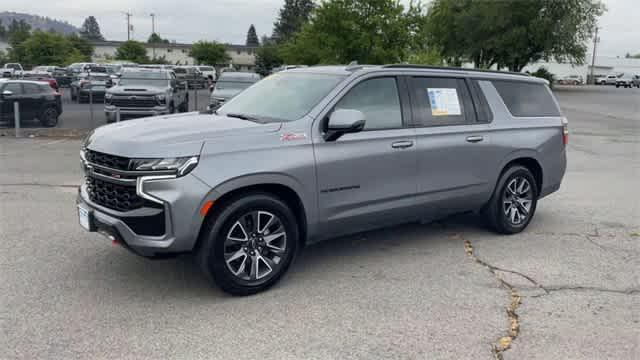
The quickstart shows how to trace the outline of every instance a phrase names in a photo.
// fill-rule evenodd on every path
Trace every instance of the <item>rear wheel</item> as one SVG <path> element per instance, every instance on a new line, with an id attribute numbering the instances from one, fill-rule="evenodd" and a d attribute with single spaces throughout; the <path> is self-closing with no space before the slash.
<path id="1" fill-rule="evenodd" d="M 183 112 L 188 112 L 189 97 L 188 94 L 185 97 L 185 99 L 181 105 L 179 107 L 179 112 L 185 113 Z"/>
<path id="2" fill-rule="evenodd" d="M 58 121 L 59 114 L 57 109 L 54 107 L 48 107 L 42 112 L 38 118 L 43 127 L 54 127 L 57 125 Z"/>
<path id="3" fill-rule="evenodd" d="M 217 214 L 207 221 L 202 236 L 202 243 L 197 254 L 201 268 L 220 288 L 233 295 L 250 295 L 267 289 L 276 283 L 288 269 L 295 256 L 299 239 L 299 234 L 296 219 L 293 213 L 285 203 L 273 195 L 262 193 L 254 193 L 233 200 L 221 209 Z"/>
<path id="4" fill-rule="evenodd" d="M 498 233 L 507 234 L 519 233 L 525 229 L 533 218 L 537 206 L 538 190 L 535 179 L 530 170 L 523 166 L 515 165 L 505 170 L 499 180 L 493 195 L 491 199 L 484 210 L 484 215 L 490 227 Z"/>

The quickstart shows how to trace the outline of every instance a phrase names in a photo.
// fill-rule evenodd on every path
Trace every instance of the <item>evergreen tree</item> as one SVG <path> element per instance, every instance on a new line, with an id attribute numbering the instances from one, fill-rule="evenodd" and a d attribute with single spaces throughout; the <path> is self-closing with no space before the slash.
<path id="1" fill-rule="evenodd" d="M 105 39 L 101 33 L 100 28 L 96 19 L 94 16 L 90 16 L 85 19 L 80 31 L 80 35 L 84 38 L 91 41 L 104 41 Z"/>
<path id="2" fill-rule="evenodd" d="M 274 25 L 273 37 L 278 42 L 283 42 L 290 38 L 293 34 L 301 29 L 302 25 L 308 21 L 310 14 L 314 7 L 314 4 L 312 0 L 285 0 L 285 4 L 281 9 L 277 20 Z"/>
<path id="3" fill-rule="evenodd" d="M 260 46 L 260 44 L 256 31 L 255 27 L 252 23 L 247 33 L 246 44 L 247 46 L 256 47 Z"/>

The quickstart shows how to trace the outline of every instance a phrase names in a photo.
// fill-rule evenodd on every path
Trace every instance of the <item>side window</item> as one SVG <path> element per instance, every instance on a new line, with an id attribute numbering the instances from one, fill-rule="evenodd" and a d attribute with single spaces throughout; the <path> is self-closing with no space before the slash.
<path id="1" fill-rule="evenodd" d="M 366 121 L 364 130 L 374 130 L 402 128 L 403 124 L 398 89 L 395 78 L 391 77 L 377 78 L 363 81 L 350 90 L 338 103 L 335 107 L 337 109 L 353 109 L 361 111 L 365 114 Z"/>
<path id="2" fill-rule="evenodd" d="M 22 87 L 20 83 L 10 83 L 6 84 L 2 91 L 10 91 L 14 94 L 12 95 L 21 95 L 23 94 Z"/>
<path id="3" fill-rule="evenodd" d="M 411 81 L 414 103 L 417 108 L 413 115 L 417 117 L 417 126 L 423 127 L 436 126 L 445 126 L 469 124 L 475 122 L 475 110 L 472 103 L 469 91 L 464 79 L 455 78 L 433 77 L 413 77 Z"/>
<path id="4" fill-rule="evenodd" d="M 42 91 L 40 87 L 38 85 L 29 83 L 25 83 L 23 84 L 24 94 L 27 95 L 31 95 L 40 94 Z"/>
<path id="5" fill-rule="evenodd" d="M 489 123 L 493 121 L 493 113 L 483 92 L 479 84 L 478 80 L 468 79 L 468 84 L 470 88 L 473 101 L 476 112 L 476 119 L 478 123 Z"/>
<path id="6" fill-rule="evenodd" d="M 537 83 L 518 81 L 511 81 L 493 80 L 492 83 L 502 98 L 507 107 L 513 116 L 518 117 L 553 117 L 560 116 L 560 112 L 551 94 L 546 85 Z"/>

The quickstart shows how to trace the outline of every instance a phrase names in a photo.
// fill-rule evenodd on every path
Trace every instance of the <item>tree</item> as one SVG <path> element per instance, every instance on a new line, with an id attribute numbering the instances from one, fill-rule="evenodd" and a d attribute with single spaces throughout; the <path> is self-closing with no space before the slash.
<path id="1" fill-rule="evenodd" d="M 1 19 L 0 20 L 0 39 L 6 39 L 7 35 L 7 31 L 4 26 Z"/>
<path id="2" fill-rule="evenodd" d="M 273 44 L 266 44 L 259 48 L 256 52 L 256 58 L 255 62 L 256 68 L 256 72 L 263 76 L 266 76 L 271 73 L 272 69 L 279 66 L 283 64 L 283 61 L 279 53 L 279 49 L 277 45 Z"/>
<path id="3" fill-rule="evenodd" d="M 256 47 L 260 46 L 260 44 L 256 31 L 255 27 L 252 23 L 248 31 L 246 41 L 246 46 Z"/>
<path id="4" fill-rule="evenodd" d="M 163 39 L 159 34 L 154 32 L 149 37 L 147 41 L 147 43 L 153 44 L 156 43 L 161 43 L 165 44 L 171 42 L 167 39 Z"/>
<path id="5" fill-rule="evenodd" d="M 74 49 L 78 50 L 79 56 L 82 57 L 82 60 L 76 62 L 85 62 L 90 61 L 93 55 L 94 48 L 89 41 L 81 37 L 77 34 L 73 33 L 68 35 L 67 34 L 67 39 L 71 44 Z"/>
<path id="6" fill-rule="evenodd" d="M 31 29 L 31 26 L 24 20 L 17 21 L 16 19 L 13 19 L 8 28 L 6 32 L 9 43 L 12 47 L 15 47 L 29 38 Z"/>
<path id="7" fill-rule="evenodd" d="M 314 4 L 312 0 L 285 0 L 285 3 L 279 12 L 279 16 L 274 24 L 274 29 L 272 37 L 278 42 L 282 42 L 286 41 L 295 33 L 301 29 L 303 25 L 309 20 L 311 12 L 314 8 Z"/>
<path id="8" fill-rule="evenodd" d="M 90 16 L 85 19 L 80 31 L 80 35 L 84 38 L 91 41 L 103 41 L 105 40 L 100 30 L 99 24 L 94 16 Z"/>
<path id="9" fill-rule="evenodd" d="M 230 59 L 226 52 L 226 47 L 222 44 L 215 42 L 211 42 L 202 40 L 197 42 L 193 44 L 189 55 L 196 60 L 198 64 L 214 65 L 227 63 Z"/>
<path id="10" fill-rule="evenodd" d="M 581 64 L 585 61 L 588 40 L 592 37 L 598 16 L 604 11 L 604 6 L 597 0 L 571 0 L 499 1 L 449 0 L 433 0 L 427 16 L 426 31 L 427 45 L 440 50 L 448 64 L 460 65 L 464 61 L 472 61 L 476 67 L 486 68 L 496 65 L 500 68 L 507 67 L 512 71 L 519 71 L 528 64 L 542 59 Z"/>
<path id="11" fill-rule="evenodd" d="M 119 60 L 128 60 L 133 62 L 142 64 L 149 63 L 149 59 L 147 55 L 147 51 L 143 43 L 134 40 L 130 40 L 123 43 L 116 51 L 116 58 Z"/>
<path id="12" fill-rule="evenodd" d="M 73 47 L 70 41 L 62 35 L 56 33 L 52 33 L 36 30 L 29 38 L 20 44 L 21 50 L 24 51 L 20 60 L 26 66 L 40 65 L 44 64 L 49 65 L 63 66 L 67 64 L 67 61 L 70 56 L 77 57 L 79 51 Z"/>
<path id="13" fill-rule="evenodd" d="M 420 6 L 411 3 L 407 9 L 396 0 L 330 0 L 322 3 L 317 7 L 308 23 L 288 41 L 282 46 L 281 54 L 286 63 L 291 64 L 348 63 L 355 60 L 363 64 L 377 64 L 402 62 L 413 52 L 419 42 L 417 38 L 421 33 L 420 29 L 424 20 Z"/>

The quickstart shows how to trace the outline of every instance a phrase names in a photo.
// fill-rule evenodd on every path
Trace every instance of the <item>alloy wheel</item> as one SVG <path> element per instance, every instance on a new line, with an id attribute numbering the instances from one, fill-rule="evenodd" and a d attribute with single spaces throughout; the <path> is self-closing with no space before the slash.
<path id="1" fill-rule="evenodd" d="M 270 211 L 256 210 L 241 215 L 229 229 L 224 242 L 224 259 L 228 270 L 237 278 L 251 284 L 262 282 L 276 274 L 282 265 L 288 251 L 287 244 L 287 234 L 281 219 Z"/>
<path id="2" fill-rule="evenodd" d="M 527 179 L 519 176 L 510 180 L 505 188 L 503 196 L 503 211 L 509 222 L 513 225 L 518 226 L 526 222 L 530 215 L 531 209 L 533 202 L 533 190 L 531 185 Z"/>

